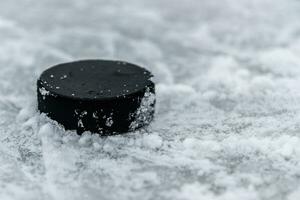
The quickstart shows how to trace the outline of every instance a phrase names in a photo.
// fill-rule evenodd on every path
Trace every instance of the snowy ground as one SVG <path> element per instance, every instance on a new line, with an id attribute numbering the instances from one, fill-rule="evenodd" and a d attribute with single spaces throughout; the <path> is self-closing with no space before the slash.
<path id="1" fill-rule="evenodd" d="M 0 200 L 82 200 L 163 199 L 186 200 L 202 199 L 209 200 L 285 199 L 299 200 L 300 194 L 300 0 L 149 0 L 110 0 L 72 0 L 1 0 L 0 6 Z M 36 79 L 43 70 L 52 65 L 82 58 L 122 59 L 144 66 L 155 73 L 157 86 L 157 110 L 155 120 L 147 129 L 124 135 L 102 138 L 87 133 L 81 137 L 70 131 L 65 131 L 36 112 Z"/>

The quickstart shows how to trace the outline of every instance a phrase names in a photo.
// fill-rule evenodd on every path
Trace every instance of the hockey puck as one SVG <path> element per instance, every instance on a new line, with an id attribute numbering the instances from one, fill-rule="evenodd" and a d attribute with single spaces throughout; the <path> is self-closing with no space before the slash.
<path id="1" fill-rule="evenodd" d="M 66 130 L 76 130 L 80 134 L 85 131 L 107 135 L 117 134 L 131 131 L 149 124 L 153 118 L 155 103 L 155 85 L 151 79 L 152 75 L 149 71 L 136 65 L 120 61 L 96 60 L 84 60 L 68 63 L 60 64 L 50 68 L 43 72 L 37 82 L 38 106 L 39 111 L 46 114 L 50 118 L 63 125 Z"/>

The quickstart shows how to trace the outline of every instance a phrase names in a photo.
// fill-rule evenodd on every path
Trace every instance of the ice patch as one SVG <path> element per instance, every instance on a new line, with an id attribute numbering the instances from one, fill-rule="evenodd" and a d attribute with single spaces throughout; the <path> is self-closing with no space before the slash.
<path id="1" fill-rule="evenodd" d="M 106 120 L 105 124 L 107 127 L 111 127 L 113 125 L 113 121 L 112 117 L 108 117 Z"/>
<path id="2" fill-rule="evenodd" d="M 40 90 L 39 91 L 42 96 L 42 97 L 45 101 L 46 96 L 50 94 L 50 92 L 45 89 L 46 88 L 42 87 L 38 89 Z"/>
<path id="3" fill-rule="evenodd" d="M 142 125 L 146 125 L 150 123 L 153 117 L 155 101 L 155 94 L 149 91 L 149 89 L 147 89 L 143 98 L 141 101 L 140 107 L 138 109 L 133 115 L 132 113 L 130 117 L 134 117 L 134 121 L 130 124 L 130 130 L 134 130 Z"/>
<path id="4" fill-rule="evenodd" d="M 151 134 L 151 135 L 144 136 L 143 139 L 143 144 L 144 146 L 149 148 L 152 149 L 157 149 L 161 147 L 163 143 L 162 138 L 158 135 Z"/>

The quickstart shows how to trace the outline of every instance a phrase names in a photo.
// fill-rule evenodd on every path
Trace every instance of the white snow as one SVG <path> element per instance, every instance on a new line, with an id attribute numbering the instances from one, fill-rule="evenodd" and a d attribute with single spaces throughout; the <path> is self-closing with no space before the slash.
<path id="1" fill-rule="evenodd" d="M 152 120 L 153 118 L 153 113 L 155 109 L 153 105 L 155 104 L 155 95 L 154 93 L 149 91 L 149 88 L 147 88 L 144 96 L 141 101 L 139 108 L 137 109 L 135 113 L 131 113 L 129 116 L 129 118 L 133 118 L 133 122 L 130 125 L 130 130 L 134 130 L 141 126 L 140 124 L 148 125 Z M 106 125 L 110 125 L 108 124 L 106 123 Z"/>
<path id="2" fill-rule="evenodd" d="M 300 56 L 300 0 L 185 0 L 129 0 L 125 1 L 83 0 L 46 0 L 42 1 L 24 0 L 0 1 L 0 200 L 82 200 L 158 199 L 187 200 L 209 199 L 216 200 L 250 200 L 254 199 L 273 200 L 287 199 L 296 200 L 300 199 Z M 81 137 L 70 131 L 66 131 L 58 124 L 37 113 L 36 98 L 36 80 L 42 71 L 52 65 L 84 58 L 100 58 L 129 61 L 144 66 L 154 73 L 157 88 L 155 120 L 147 127 L 131 133 L 101 138 L 86 131 Z"/>

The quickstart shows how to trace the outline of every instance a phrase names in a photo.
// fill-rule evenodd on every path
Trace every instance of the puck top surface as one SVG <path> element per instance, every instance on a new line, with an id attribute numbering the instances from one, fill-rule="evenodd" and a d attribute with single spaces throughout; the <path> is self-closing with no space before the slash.
<path id="1" fill-rule="evenodd" d="M 91 60 L 82 60 L 84 61 L 71 62 L 57 65 L 43 72 L 39 80 L 42 85 L 46 90 L 58 95 L 72 98 L 89 99 L 96 99 L 117 98 L 121 96 L 126 96 L 140 91 L 154 83 L 151 80 L 152 74 L 145 69 L 130 63 L 119 61 Z"/>

